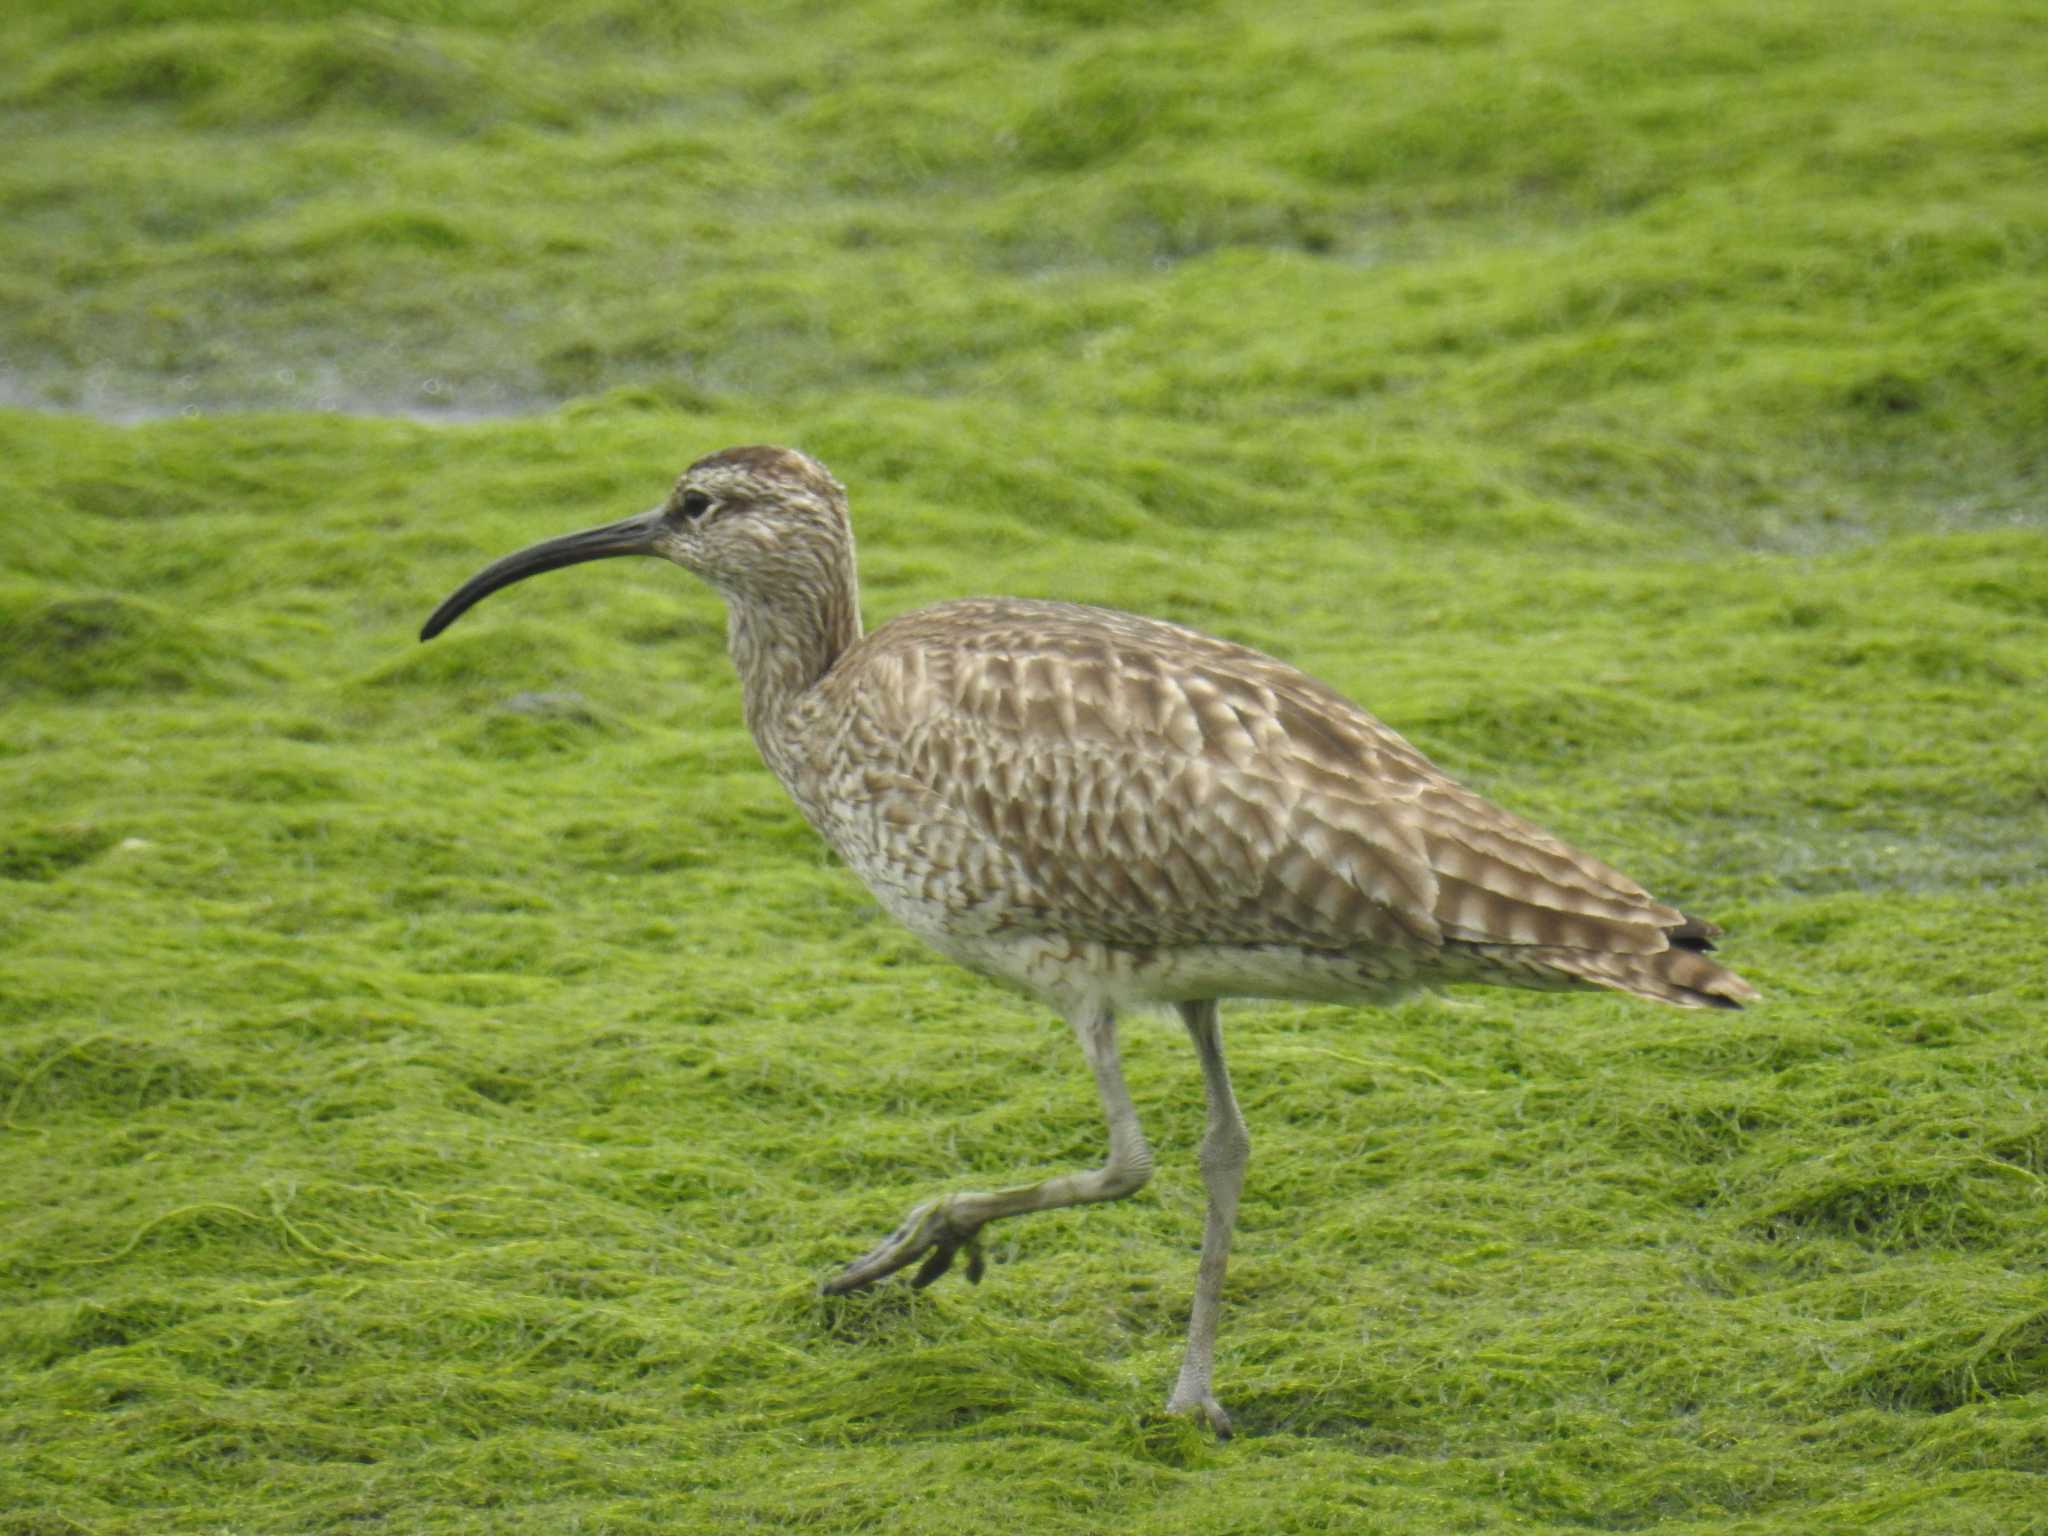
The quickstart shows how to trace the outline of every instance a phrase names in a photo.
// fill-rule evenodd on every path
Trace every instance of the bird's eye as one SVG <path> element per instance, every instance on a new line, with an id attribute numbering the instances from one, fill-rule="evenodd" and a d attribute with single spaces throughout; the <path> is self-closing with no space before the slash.
<path id="1" fill-rule="evenodd" d="M 679 504 L 679 509 L 684 518 L 694 521 L 702 517 L 711 505 L 711 499 L 704 491 L 692 490 L 683 495 Z"/>

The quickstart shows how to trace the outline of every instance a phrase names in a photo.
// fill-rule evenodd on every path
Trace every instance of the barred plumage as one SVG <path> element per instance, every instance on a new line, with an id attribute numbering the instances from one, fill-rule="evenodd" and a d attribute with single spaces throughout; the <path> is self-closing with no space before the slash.
<path id="1" fill-rule="evenodd" d="M 1248 1144 L 1224 1069 L 1215 1003 L 1228 995 L 1375 1002 L 1439 980 L 1545 988 L 1602 987 L 1683 1006 L 1739 1007 L 1755 989 L 1705 955 L 1719 929 L 1654 899 L 1627 877 L 1458 785 L 1397 734 L 1327 686 L 1260 652 L 1168 623 L 1075 604 L 984 598 L 941 603 L 861 634 L 853 543 L 843 490 L 817 462 L 790 450 L 750 446 L 698 460 L 654 512 L 535 546 L 487 567 L 446 601 L 422 631 L 429 638 L 490 591 L 542 570 L 607 555 L 659 554 L 700 574 L 724 595 L 748 724 L 766 760 L 810 821 L 893 914 L 954 960 L 1044 999 L 1068 1016 L 1094 1068 L 1111 1130 L 1106 1167 L 1006 1192 L 952 1195 L 919 1207 L 891 1237 L 826 1284 L 849 1291 L 920 1260 L 917 1284 L 937 1278 L 961 1251 L 978 1279 L 980 1227 L 1006 1214 L 1128 1194 L 1152 1166 L 1116 1062 L 1115 1010 L 1142 1001 L 1177 1006 L 1200 1053 L 1210 1111 L 1201 1159 L 1211 1201 L 1187 1354 L 1169 1406 L 1229 1428 L 1209 1386 L 1223 1267 Z"/>

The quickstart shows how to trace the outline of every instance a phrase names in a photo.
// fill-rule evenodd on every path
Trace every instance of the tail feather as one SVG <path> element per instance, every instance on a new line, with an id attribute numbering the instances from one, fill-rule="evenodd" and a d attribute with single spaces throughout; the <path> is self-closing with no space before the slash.
<path id="1" fill-rule="evenodd" d="M 1711 951 L 1716 947 L 1712 941 L 1722 933 L 1721 928 L 1710 921 L 1688 914 L 1681 914 L 1683 921 L 1678 927 L 1667 930 L 1667 937 L 1672 945 L 1701 952 Z"/>
<path id="2" fill-rule="evenodd" d="M 1679 1006 L 1738 1009 L 1762 996 L 1752 984 L 1687 943 L 1682 931 L 1673 935 L 1674 947 L 1654 954 L 1628 954 L 1556 947 L 1489 945 L 1472 947 L 1488 961 L 1515 971 L 1524 985 L 1551 986 L 1581 982 Z"/>

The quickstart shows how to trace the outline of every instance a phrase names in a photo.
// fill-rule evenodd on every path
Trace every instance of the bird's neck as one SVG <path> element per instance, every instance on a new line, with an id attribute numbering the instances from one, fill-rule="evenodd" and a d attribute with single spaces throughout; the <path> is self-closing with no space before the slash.
<path id="1" fill-rule="evenodd" d="M 849 556 L 845 567 L 828 582 L 803 592 L 799 600 L 728 599 L 728 647 L 742 682 L 744 720 L 772 770 L 787 784 L 794 769 L 789 738 L 792 708 L 862 636 L 857 587 Z"/>

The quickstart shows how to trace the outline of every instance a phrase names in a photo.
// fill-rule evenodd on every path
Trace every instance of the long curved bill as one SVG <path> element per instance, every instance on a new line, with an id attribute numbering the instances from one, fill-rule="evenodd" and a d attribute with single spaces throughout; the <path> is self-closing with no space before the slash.
<path id="1" fill-rule="evenodd" d="M 421 628 L 421 641 L 433 639 L 476 603 L 499 589 L 533 575 L 577 563 L 621 556 L 658 554 L 654 541 L 662 523 L 662 512 L 658 509 L 598 527 L 546 540 L 498 560 L 479 571 L 440 604 Z"/>

